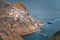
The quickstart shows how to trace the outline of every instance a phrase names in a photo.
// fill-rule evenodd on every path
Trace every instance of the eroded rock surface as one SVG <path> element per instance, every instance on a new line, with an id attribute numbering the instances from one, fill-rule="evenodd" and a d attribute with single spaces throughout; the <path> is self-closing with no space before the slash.
<path id="1" fill-rule="evenodd" d="M 18 2 L 16 4 L 8 3 L 10 2 L 5 2 L 1 0 L 0 3 L 0 33 L 1 37 L 5 40 L 23 40 L 20 36 L 20 35 L 24 35 L 31 34 L 31 33 L 36 32 L 36 31 L 44 26 L 45 25 L 38 22 L 40 21 L 34 18 L 29 14 L 27 10 L 23 5 L 24 4 L 22 4 Z"/>

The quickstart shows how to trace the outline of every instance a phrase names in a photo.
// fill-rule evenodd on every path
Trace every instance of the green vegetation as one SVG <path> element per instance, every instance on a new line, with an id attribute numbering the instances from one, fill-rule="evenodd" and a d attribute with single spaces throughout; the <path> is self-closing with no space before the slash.
<path id="1" fill-rule="evenodd" d="M 22 21 L 20 22 L 19 22 L 22 27 L 27 26 L 27 23 L 29 22 Z"/>
<path id="2" fill-rule="evenodd" d="M 0 35 L 0 40 L 3 40 L 1 36 Z"/>
<path id="3" fill-rule="evenodd" d="M 56 34 L 49 40 L 60 40 L 60 31 L 56 32 Z"/>

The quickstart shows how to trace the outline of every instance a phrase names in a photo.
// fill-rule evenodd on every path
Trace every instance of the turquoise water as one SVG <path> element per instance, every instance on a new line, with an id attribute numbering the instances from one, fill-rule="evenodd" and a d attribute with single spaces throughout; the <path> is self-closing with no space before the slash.
<path id="1" fill-rule="evenodd" d="M 9 1 L 13 3 L 14 3 L 18 1 L 21 1 L 26 7 L 29 11 L 29 13 L 33 15 L 34 17 L 39 19 L 40 21 L 44 22 L 45 26 L 44 25 L 45 28 L 40 31 L 37 32 L 33 34 L 24 36 L 24 38 L 23 36 L 24 40 L 49 40 L 49 38 L 53 36 L 55 32 L 59 31 L 60 29 L 60 0 L 13 0 L 15 1 L 11 0 L 7 0 L 5 1 Z M 48 37 L 46 37 L 39 35 L 39 33 L 43 33 L 48 34 Z M 48 24 L 47 21 L 52 21 L 54 23 L 52 24 Z"/>

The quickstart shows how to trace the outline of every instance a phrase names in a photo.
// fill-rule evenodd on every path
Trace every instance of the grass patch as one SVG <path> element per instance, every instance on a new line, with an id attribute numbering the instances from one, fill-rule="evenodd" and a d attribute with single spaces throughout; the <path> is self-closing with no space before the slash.
<path id="1" fill-rule="evenodd" d="M 23 27 L 28 25 L 28 22 L 22 21 L 18 23 Z"/>

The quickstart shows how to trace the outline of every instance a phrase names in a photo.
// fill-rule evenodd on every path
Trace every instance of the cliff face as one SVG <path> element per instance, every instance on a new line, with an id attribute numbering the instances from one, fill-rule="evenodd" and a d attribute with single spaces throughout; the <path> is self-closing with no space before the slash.
<path id="1" fill-rule="evenodd" d="M 39 29 L 41 29 L 39 28 L 44 26 L 40 24 L 42 23 L 39 24 L 39 22 L 29 14 L 28 13 L 27 9 L 24 7 L 24 5 L 18 2 L 15 4 L 10 3 L 8 2 L 0 1 L 0 7 L 1 5 L 0 10 L 0 33 L 1 37 L 5 40 L 24 40 L 19 36 L 21 35 L 25 35 L 30 34 L 35 32 Z"/>
<path id="2" fill-rule="evenodd" d="M 22 3 L 18 2 L 15 4 L 13 4 L 13 6 L 18 8 L 19 9 L 23 10 L 27 10 L 25 6 L 24 8 L 24 5 Z"/>
<path id="3" fill-rule="evenodd" d="M 14 28 L 11 26 L 15 23 L 14 22 L 10 20 L 13 19 L 8 17 L 10 15 L 6 12 L 9 12 L 7 11 L 11 9 L 9 8 L 13 7 L 11 6 L 12 4 L 5 2 L 2 0 L 0 0 L 0 40 L 24 40 L 22 38 L 14 33 L 13 34 L 11 29 Z"/>

